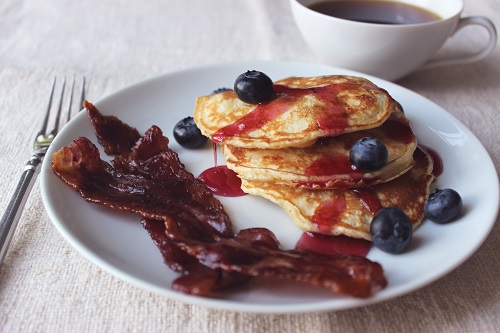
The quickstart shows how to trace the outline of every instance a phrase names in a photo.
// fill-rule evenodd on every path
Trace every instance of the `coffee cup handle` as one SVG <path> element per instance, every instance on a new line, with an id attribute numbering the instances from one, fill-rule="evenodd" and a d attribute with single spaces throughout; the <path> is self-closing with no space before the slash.
<path id="1" fill-rule="evenodd" d="M 453 35 L 463 28 L 470 25 L 475 25 L 480 26 L 486 29 L 489 35 L 489 39 L 486 45 L 479 51 L 469 55 L 453 57 L 445 59 L 440 59 L 432 60 L 424 64 L 421 68 L 422 69 L 434 68 L 440 66 L 462 64 L 471 63 L 482 59 L 492 52 L 496 45 L 497 39 L 497 31 L 492 21 L 485 17 L 479 16 L 472 16 L 470 17 L 465 17 L 460 19 L 455 30 L 452 35 Z"/>

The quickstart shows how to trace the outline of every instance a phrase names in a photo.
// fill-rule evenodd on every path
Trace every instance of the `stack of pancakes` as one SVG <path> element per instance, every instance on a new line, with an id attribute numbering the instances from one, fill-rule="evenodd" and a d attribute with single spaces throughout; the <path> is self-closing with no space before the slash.
<path id="1" fill-rule="evenodd" d="M 275 82 L 273 98 L 256 106 L 239 101 L 234 91 L 198 97 L 194 112 L 194 119 L 202 133 L 221 145 L 227 164 L 242 179 L 242 189 L 249 194 L 261 196 L 281 206 L 297 226 L 305 231 L 329 235 L 342 235 L 370 240 L 369 226 L 374 214 L 382 207 L 399 207 L 408 215 L 415 227 L 419 225 L 424 215 L 423 208 L 432 180 L 432 161 L 429 156 L 417 148 L 417 140 L 399 104 L 384 90 L 364 78 L 349 76 L 332 75 L 317 77 L 292 77 Z M 357 169 L 351 162 L 349 156 L 351 147 L 356 141 L 366 137 L 372 137 L 384 142 L 388 150 L 388 163 L 380 169 L 370 172 Z"/>

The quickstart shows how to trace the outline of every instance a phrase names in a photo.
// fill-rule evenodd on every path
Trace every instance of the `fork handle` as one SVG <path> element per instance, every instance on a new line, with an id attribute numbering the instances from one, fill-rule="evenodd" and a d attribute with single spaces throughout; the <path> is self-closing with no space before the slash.
<path id="1" fill-rule="evenodd" d="M 14 193 L 0 222 L 0 266 L 3 261 L 22 213 L 24 207 L 29 194 L 35 182 L 37 176 L 40 170 L 40 166 L 44 156 L 38 155 L 33 155 L 26 165 Z"/>

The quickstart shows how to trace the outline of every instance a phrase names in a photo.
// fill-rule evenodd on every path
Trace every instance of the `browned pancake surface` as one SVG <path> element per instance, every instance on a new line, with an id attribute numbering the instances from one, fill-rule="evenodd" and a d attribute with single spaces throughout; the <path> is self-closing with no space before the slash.
<path id="1" fill-rule="evenodd" d="M 432 174 L 433 163 L 430 157 L 418 148 L 413 155 L 416 163 L 410 170 L 399 177 L 389 182 L 362 189 L 338 190 L 312 190 L 270 183 L 243 180 L 242 188 L 245 192 L 263 197 L 281 206 L 299 228 L 306 231 L 329 235 L 342 235 L 370 240 L 369 225 L 375 213 L 382 207 L 399 207 L 408 215 L 414 227 L 418 226 L 424 217 L 423 206 L 428 195 L 431 182 L 434 178 Z"/>
<path id="2" fill-rule="evenodd" d="M 275 82 L 275 93 L 271 100 L 257 105 L 247 104 L 238 99 L 234 91 L 198 97 L 194 111 L 194 120 L 204 135 L 210 137 L 213 141 L 240 147 L 275 149 L 289 147 L 300 147 L 311 146 L 319 137 L 333 136 L 380 126 L 398 106 L 388 93 L 368 80 L 359 77 L 336 75 L 315 77 L 292 77 Z"/>
<path id="3" fill-rule="evenodd" d="M 235 171 L 241 178 L 253 181 L 268 182 L 306 188 L 319 189 L 332 188 L 337 189 L 356 188 L 388 181 L 404 173 L 414 164 L 413 153 L 417 145 L 417 141 L 408 121 L 402 112 L 394 112 L 386 122 L 378 127 L 371 129 L 344 134 L 339 136 L 320 139 L 312 146 L 301 148 L 267 149 L 244 148 L 227 145 L 223 145 L 223 151 L 229 168 Z M 350 149 L 355 142 L 365 137 L 374 137 L 386 144 L 389 154 L 388 162 L 382 169 L 371 172 L 366 172 L 356 169 L 350 162 Z"/>

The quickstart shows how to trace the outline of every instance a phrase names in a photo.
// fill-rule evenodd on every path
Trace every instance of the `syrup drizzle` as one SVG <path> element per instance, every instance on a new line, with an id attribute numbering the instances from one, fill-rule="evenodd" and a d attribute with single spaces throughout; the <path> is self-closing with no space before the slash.
<path id="1" fill-rule="evenodd" d="M 373 188 L 369 187 L 365 187 L 365 188 L 354 189 L 352 190 L 353 192 L 360 201 L 371 213 L 375 215 L 379 210 L 383 208 L 381 202 Z"/>
<path id="2" fill-rule="evenodd" d="M 217 151 L 217 147 L 215 142 L 212 142 L 212 146 L 213 154 L 214 164 L 215 168 L 217 168 L 218 162 Z"/>
<path id="3" fill-rule="evenodd" d="M 318 127 L 331 136 L 341 134 L 348 125 L 345 107 L 339 100 L 331 97 L 342 90 L 348 89 L 349 83 L 344 83 L 312 88 L 292 88 L 280 85 L 275 85 L 275 97 L 269 102 L 259 104 L 255 109 L 239 120 L 217 131 L 212 138 L 214 150 L 214 161 L 215 167 L 205 170 L 199 177 L 216 194 L 228 196 L 237 196 L 245 194 L 241 189 L 241 181 L 233 171 L 224 166 L 217 166 L 216 144 L 222 142 L 227 138 L 237 136 L 261 128 L 267 123 L 285 113 L 298 98 L 310 94 L 314 95 L 327 105 L 329 113 L 327 117 L 317 120 Z M 345 236 L 327 236 L 305 232 L 296 245 L 296 249 L 309 251 L 325 255 L 340 254 L 352 254 L 362 256 L 366 256 L 371 247 L 371 242 L 363 239 L 356 239 Z M 342 197 L 335 200 L 322 203 L 316 210 L 313 217 L 313 222 L 319 227 L 320 231 L 330 232 L 332 226 L 340 222 L 340 216 L 346 209 L 346 198 Z M 317 161 L 306 170 L 306 174 L 314 175 L 335 174 L 343 173 L 349 174 L 353 177 L 361 177 L 362 173 L 351 164 L 350 160 L 341 156 L 323 160 Z M 385 131 L 392 139 L 405 143 L 409 143 L 416 139 L 410 125 L 391 116 L 380 126 L 387 126 L 391 130 Z M 380 201 L 372 187 L 352 190 L 359 200 L 373 215 L 382 208 Z M 438 154 L 427 146 L 423 148 L 435 160 L 434 175 L 442 174 L 442 162 Z"/>
<path id="4" fill-rule="evenodd" d="M 362 177 L 363 172 L 355 168 L 352 164 L 349 157 L 341 154 L 336 155 L 331 155 L 327 157 L 319 159 L 306 168 L 305 173 L 307 175 L 313 175 L 317 176 L 330 175 L 343 174 L 355 176 L 359 178 Z"/>
<path id="5" fill-rule="evenodd" d="M 222 142 L 228 138 L 251 132 L 262 127 L 270 121 L 287 112 L 297 99 L 307 95 L 313 95 L 324 104 L 328 111 L 326 116 L 317 120 L 318 128 L 324 131 L 324 134 L 332 136 L 341 134 L 348 125 L 348 114 L 345 110 L 349 107 L 343 104 L 340 100 L 334 97 L 340 92 L 345 90 L 360 87 L 356 84 L 345 82 L 347 83 L 333 84 L 319 87 L 303 88 L 293 88 L 282 85 L 274 85 L 275 94 L 272 100 L 260 104 L 253 110 L 246 115 L 235 122 L 226 126 L 214 133 L 211 139 L 215 142 Z M 369 98 L 369 95 L 362 95 L 361 98 Z"/>
<path id="6" fill-rule="evenodd" d="M 313 216 L 313 223 L 317 226 L 320 231 L 324 231 L 325 234 L 331 232 L 331 228 L 332 226 L 341 222 L 340 216 L 346 209 L 346 202 L 344 197 L 340 196 L 334 200 L 324 202 L 319 206 L 316 209 Z"/>
<path id="7" fill-rule="evenodd" d="M 356 168 L 352 163 L 348 155 L 340 154 L 332 155 L 314 161 L 310 166 L 306 168 L 305 173 L 307 175 L 322 176 L 337 175 L 341 174 L 349 177 L 354 181 L 359 181 L 363 178 L 364 172 Z M 393 140 L 405 144 L 409 144 L 415 140 L 415 135 L 409 123 L 399 119 L 392 115 L 380 126 L 384 134 L 384 135 Z M 326 187 L 329 181 L 315 182 L 305 181 L 303 182 L 297 182 L 297 186 L 302 186 L 311 187 L 317 185 L 321 187 Z M 365 183 L 378 180 L 376 178 L 369 180 L 365 178 Z"/>
<path id="8" fill-rule="evenodd" d="M 326 236 L 304 233 L 295 248 L 323 254 L 340 253 L 349 254 L 366 255 L 369 251 L 370 246 L 368 241 L 358 243 L 360 240 L 347 237 L 338 238 L 338 236 Z M 374 215 L 383 207 L 375 191 L 372 187 L 367 187 L 351 190 L 365 207 Z M 436 177 L 443 173 L 443 163 L 441 158 L 437 152 L 433 149 L 425 146 L 419 145 L 419 149 L 429 154 L 434 162 L 433 173 Z M 322 220 L 321 229 L 331 233 L 331 226 L 335 225 L 339 221 L 339 217 L 334 216 L 335 212 L 331 212 L 331 221 Z M 331 204 L 327 204 L 319 210 L 319 215 L 326 218 L 329 216 L 326 211 Z M 340 213 L 337 208 L 337 213 Z"/>
<path id="9" fill-rule="evenodd" d="M 443 172 L 444 171 L 444 167 L 442 159 L 438 152 L 432 148 L 419 144 L 418 147 L 432 158 L 433 162 L 433 175 L 436 177 L 440 176 Z"/>
<path id="10" fill-rule="evenodd" d="M 366 256 L 372 246 L 370 241 L 343 236 L 328 236 L 304 232 L 296 245 L 296 249 L 304 250 L 326 255 L 339 254 L 353 254 L 362 256 Z M 346 209 L 346 199 L 342 196 L 335 200 L 322 203 L 316 210 L 313 217 L 313 221 L 321 232 L 327 234 L 331 232 L 332 226 L 341 222 L 340 216 Z M 383 207 L 373 188 L 368 187 L 351 190 L 365 207 L 374 215 Z"/>
<path id="11" fill-rule="evenodd" d="M 392 115 L 380 126 L 384 131 L 384 135 L 386 135 L 391 139 L 400 143 L 409 144 L 415 140 L 415 135 L 409 123 L 405 121 L 399 119 Z"/>
<path id="12" fill-rule="evenodd" d="M 234 171 L 229 169 L 227 166 L 223 165 L 219 166 L 217 156 L 217 147 L 215 142 L 213 142 L 213 150 L 214 166 L 203 171 L 198 177 L 214 194 L 223 196 L 232 197 L 242 196 L 246 194 L 241 188 L 241 180 Z"/>

